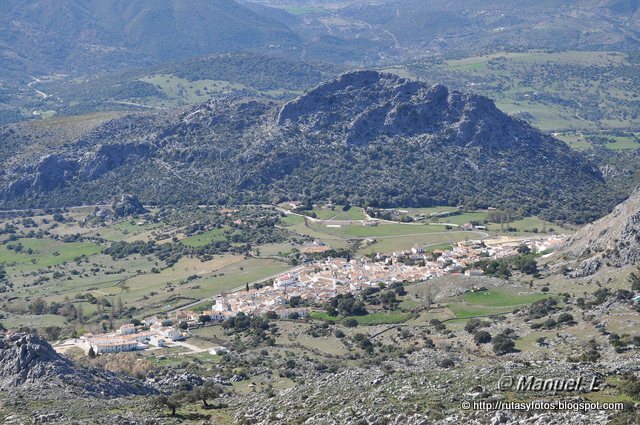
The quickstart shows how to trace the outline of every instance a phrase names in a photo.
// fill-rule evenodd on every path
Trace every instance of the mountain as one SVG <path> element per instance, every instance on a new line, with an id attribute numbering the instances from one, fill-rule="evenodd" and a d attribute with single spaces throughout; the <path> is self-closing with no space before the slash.
<path id="1" fill-rule="evenodd" d="M 618 268 L 640 263 L 640 188 L 637 188 L 626 201 L 616 206 L 610 214 L 582 228 L 571 237 L 560 250 L 555 253 L 555 257 L 570 261 L 576 264 L 574 275 L 579 276 L 590 275 L 603 268 Z"/>
<path id="2" fill-rule="evenodd" d="M 534 49 L 587 50 L 636 50 L 640 39 L 639 1 L 634 0 L 545 0 L 525 3 L 513 0 L 393 0 L 384 2 L 359 2 L 347 6 L 339 12 L 341 16 L 355 21 L 366 22 L 374 29 L 378 29 L 391 36 L 396 47 L 418 54 L 427 50 L 448 55 L 504 51 L 516 51 Z"/>
<path id="3" fill-rule="evenodd" d="M 610 203 L 600 171 L 567 145 L 499 111 L 490 99 L 373 71 L 360 71 L 345 74 L 285 103 L 262 100 L 219 98 L 178 113 L 170 112 L 133 114 L 107 122 L 73 140 L 52 144 L 27 124 L 11 125 L 2 131 L 0 193 L 5 207 L 66 205 L 103 202 L 124 193 L 136 194 L 144 203 L 236 203 L 277 202 L 283 199 L 332 199 L 342 203 L 347 197 L 353 204 L 385 207 L 398 206 L 463 205 L 474 207 L 511 207 L 528 214 L 543 212 L 546 217 L 581 222 L 605 214 Z M 43 156 L 34 159 L 33 151 Z"/>
<path id="4" fill-rule="evenodd" d="M 0 79 L 11 77 L 29 81 L 29 76 L 54 72 L 83 75 L 110 69 L 132 68 L 148 64 L 179 60 L 213 53 L 249 49 L 287 49 L 301 42 L 295 33 L 279 20 L 259 13 L 232 0 L 38 0 L 26 3 L 19 0 L 4 0 L 2 6 L 3 12 L 0 16 Z"/>
<path id="5" fill-rule="evenodd" d="M 130 378 L 126 378 L 103 369 L 80 367 L 57 353 L 46 340 L 34 334 L 14 334 L 0 339 L 0 391 L 13 391 L 17 389 L 34 389 L 40 391 L 51 389 L 55 391 L 72 393 L 77 396 L 112 397 L 122 397 L 134 395 L 152 395 L 158 392 L 154 389 L 143 385 Z"/>

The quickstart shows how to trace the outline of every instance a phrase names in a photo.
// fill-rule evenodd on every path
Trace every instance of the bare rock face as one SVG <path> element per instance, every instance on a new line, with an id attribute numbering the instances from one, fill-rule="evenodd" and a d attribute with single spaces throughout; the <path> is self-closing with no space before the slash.
<path id="1" fill-rule="evenodd" d="M 16 389 L 33 389 L 40 390 L 53 389 L 71 392 L 82 396 L 103 397 L 123 397 L 133 395 L 149 395 L 154 394 L 155 390 L 132 379 L 122 377 L 114 373 L 99 369 L 80 367 L 57 353 L 48 342 L 37 335 L 31 334 L 15 334 L 0 340 L 0 390 L 9 391 Z"/>
<path id="2" fill-rule="evenodd" d="M 584 227 L 574 234 L 554 256 L 577 262 L 574 274 L 577 277 L 590 275 L 605 267 L 617 268 L 640 263 L 640 188 L 636 188 L 628 199 L 614 208 L 610 214 Z"/>

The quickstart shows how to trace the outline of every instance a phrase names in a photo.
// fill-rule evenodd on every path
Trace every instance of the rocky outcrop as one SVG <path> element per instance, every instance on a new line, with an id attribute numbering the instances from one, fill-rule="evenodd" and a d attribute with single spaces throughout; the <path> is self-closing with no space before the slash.
<path id="1" fill-rule="evenodd" d="M 57 389 L 61 391 L 67 391 L 85 396 L 102 397 L 123 397 L 133 395 L 150 395 L 156 393 L 155 390 L 134 380 L 100 369 L 80 367 L 57 353 L 48 342 L 37 335 L 31 334 L 15 334 L 0 340 L 0 391 L 10 391 L 17 389 L 33 388 L 38 390 L 49 389 Z"/>
<path id="2" fill-rule="evenodd" d="M 95 180 L 110 171 L 122 166 L 125 162 L 134 158 L 147 158 L 152 152 L 150 145 L 146 144 L 115 143 L 113 144 L 100 144 L 93 150 L 87 153 L 78 161 L 79 169 L 79 175 L 82 180 L 89 181 Z"/>
<path id="3" fill-rule="evenodd" d="M 380 135 L 411 136 L 422 134 L 454 136 L 456 143 L 466 144 L 480 141 L 484 143 L 503 139 L 504 131 L 517 126 L 506 115 L 499 111 L 489 99 L 479 96 L 453 91 L 442 85 L 430 85 L 374 71 L 361 71 L 344 74 L 336 80 L 319 86 L 304 96 L 286 103 L 280 110 L 277 121 L 279 125 L 296 126 L 306 132 L 331 130 L 336 135 L 343 134 L 349 144 L 364 144 Z"/>
<path id="4" fill-rule="evenodd" d="M 128 217 L 134 215 L 143 214 L 149 211 L 143 207 L 143 206 L 137 197 L 129 194 L 124 194 L 119 201 L 114 202 L 113 207 L 114 213 L 116 217 Z"/>
<path id="5" fill-rule="evenodd" d="M 626 201 L 615 207 L 610 214 L 584 227 L 577 232 L 555 253 L 554 258 L 569 260 L 576 264 L 573 274 L 577 277 L 591 275 L 603 268 L 617 268 L 640 263 L 640 188 L 637 188 Z"/>

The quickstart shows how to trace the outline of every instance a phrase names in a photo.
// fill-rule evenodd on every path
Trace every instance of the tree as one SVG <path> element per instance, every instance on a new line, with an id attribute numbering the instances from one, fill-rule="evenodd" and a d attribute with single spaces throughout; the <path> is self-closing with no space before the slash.
<path id="1" fill-rule="evenodd" d="M 416 285 L 416 293 L 419 297 L 421 299 L 423 308 L 428 312 L 435 298 L 435 287 L 431 284 L 424 283 Z"/>
<path id="2" fill-rule="evenodd" d="M 479 330 L 474 333 L 474 340 L 476 344 L 483 344 L 491 342 L 492 338 L 491 334 L 488 332 L 483 330 Z"/>
<path id="3" fill-rule="evenodd" d="M 44 330 L 46 336 L 48 341 L 54 341 L 58 340 L 61 334 L 62 330 L 59 326 L 48 326 L 50 327 L 45 327 Z"/>
<path id="4" fill-rule="evenodd" d="M 41 315 L 46 313 L 48 308 L 48 306 L 46 302 L 41 298 L 37 298 L 29 305 L 29 309 L 31 313 L 32 314 L 37 315 Z"/>
<path id="5" fill-rule="evenodd" d="M 484 326 L 484 323 L 479 319 L 477 318 L 473 318 L 469 320 L 465 326 L 465 331 L 471 334 L 475 332 L 477 328 Z"/>
<path id="6" fill-rule="evenodd" d="M 499 355 L 503 355 L 515 351 L 515 344 L 513 340 L 509 337 L 503 333 L 496 336 L 493 340 L 493 346 L 492 348 L 494 352 Z"/>
<path id="7" fill-rule="evenodd" d="M 625 377 L 620 386 L 621 390 L 635 400 L 640 400 L 640 379 L 632 374 L 625 375 Z"/>
<path id="8" fill-rule="evenodd" d="M 118 297 L 116 305 L 116 313 L 119 317 L 123 312 L 124 310 L 122 298 L 120 297 Z"/>
<path id="9" fill-rule="evenodd" d="M 204 315 L 204 314 L 199 316 L 198 321 L 203 324 L 204 324 L 211 321 L 211 317 L 208 315 Z"/>
<path id="10" fill-rule="evenodd" d="M 439 362 L 439 366 L 443 368 L 450 368 L 455 366 L 455 364 L 453 360 L 449 358 L 445 358 L 447 359 L 444 359 Z"/>
<path id="11" fill-rule="evenodd" d="M 114 328 L 115 308 L 115 305 L 112 305 L 111 308 L 109 318 L 109 328 L 112 329 Z"/>
<path id="12" fill-rule="evenodd" d="M 192 391 L 191 395 L 193 400 L 198 400 L 202 402 L 204 408 L 209 408 L 210 406 L 208 402 L 209 399 L 215 399 L 221 396 L 223 392 L 223 388 L 219 385 L 211 382 L 207 382 L 203 386 Z"/>
<path id="13" fill-rule="evenodd" d="M 77 321 L 79 324 L 83 324 L 84 320 L 83 311 L 82 305 L 79 304 L 76 308 L 76 317 Z"/>
<path id="14" fill-rule="evenodd" d="M 94 347 L 90 347 L 88 353 L 88 357 L 92 359 L 96 357 L 96 354 L 93 348 Z"/>
<path id="15" fill-rule="evenodd" d="M 247 293 L 248 291 L 249 293 L 250 287 L 249 289 L 249 284 L 247 281 L 245 289 Z"/>
<path id="16" fill-rule="evenodd" d="M 294 308 L 297 307 L 301 304 L 302 300 L 301 296 L 291 296 L 288 302 L 290 307 Z"/>
<path id="17" fill-rule="evenodd" d="M 346 327 L 352 328 L 357 327 L 359 323 L 358 322 L 357 320 L 352 318 L 347 318 L 349 319 L 344 320 L 343 325 Z"/>
<path id="18" fill-rule="evenodd" d="M 525 244 L 524 243 L 520 245 L 519 245 L 517 249 L 517 252 L 520 254 L 527 254 L 531 253 L 531 249 Z"/>
<path id="19" fill-rule="evenodd" d="M 171 416 L 175 416 L 177 408 L 179 408 L 185 398 L 185 392 L 178 392 L 180 393 L 175 393 L 170 396 L 167 396 L 163 394 L 158 396 L 154 399 L 154 404 L 159 408 L 163 408 L 165 407 L 171 410 Z"/>

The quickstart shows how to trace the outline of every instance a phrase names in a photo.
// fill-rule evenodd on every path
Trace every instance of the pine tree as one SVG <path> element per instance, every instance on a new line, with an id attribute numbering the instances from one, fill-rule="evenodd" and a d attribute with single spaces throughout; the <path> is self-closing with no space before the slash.
<path id="1" fill-rule="evenodd" d="M 117 308 L 116 312 L 119 317 L 123 312 L 124 311 L 123 302 L 121 297 L 118 297 L 117 304 Z"/>
<path id="2" fill-rule="evenodd" d="M 77 321 L 79 324 L 83 324 L 84 320 L 83 310 L 82 305 L 78 305 L 76 308 L 76 317 Z"/>

